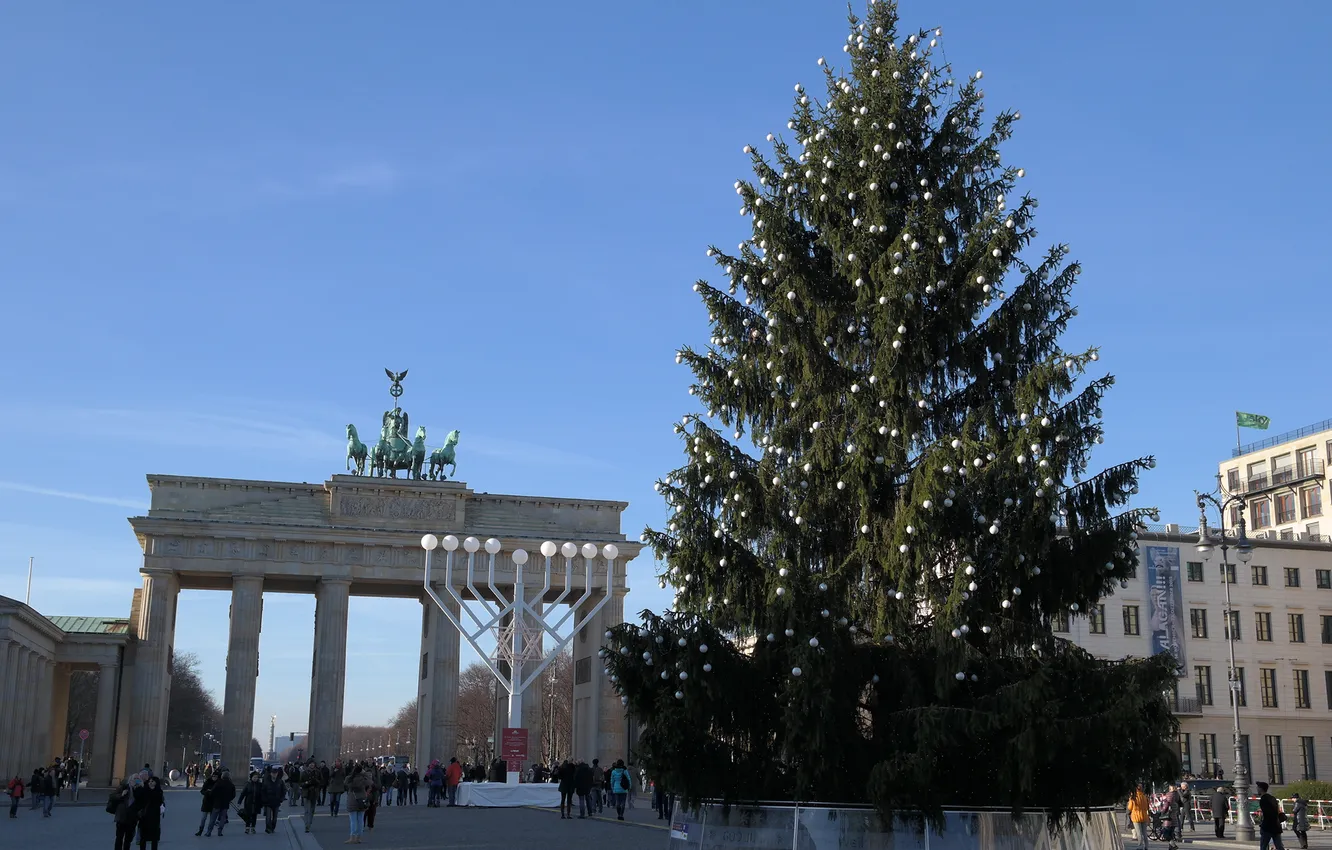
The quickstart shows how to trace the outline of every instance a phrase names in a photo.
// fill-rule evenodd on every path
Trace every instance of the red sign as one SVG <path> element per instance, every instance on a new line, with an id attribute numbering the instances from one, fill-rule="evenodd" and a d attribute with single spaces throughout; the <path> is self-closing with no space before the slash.
<path id="1" fill-rule="evenodd" d="M 87 740 L 89 736 L 89 731 L 86 729 L 81 729 L 78 734 L 79 740 Z"/>
<path id="2" fill-rule="evenodd" d="M 528 757 L 528 729 L 516 727 L 507 727 L 502 730 L 501 751 L 501 758 L 508 760 L 525 761 Z"/>

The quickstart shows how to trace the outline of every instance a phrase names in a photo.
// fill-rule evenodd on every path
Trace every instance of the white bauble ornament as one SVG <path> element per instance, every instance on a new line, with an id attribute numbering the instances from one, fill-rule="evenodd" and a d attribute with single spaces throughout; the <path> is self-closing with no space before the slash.
<path id="1" fill-rule="evenodd" d="M 799 667 L 793 667 L 791 673 L 793 677 L 800 677 L 802 674 L 802 669 Z"/>

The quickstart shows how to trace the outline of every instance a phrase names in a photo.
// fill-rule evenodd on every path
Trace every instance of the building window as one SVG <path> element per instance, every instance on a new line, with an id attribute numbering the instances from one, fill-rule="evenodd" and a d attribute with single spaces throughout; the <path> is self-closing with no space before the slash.
<path id="1" fill-rule="evenodd" d="M 1202 772 L 1214 775 L 1219 765 L 1216 737 L 1215 733 L 1199 733 L 1199 742 L 1201 765 Z"/>
<path id="2" fill-rule="evenodd" d="M 1277 672 L 1275 668 L 1260 668 L 1260 676 L 1262 708 L 1278 708 Z"/>
<path id="3" fill-rule="evenodd" d="M 1309 677 L 1307 669 L 1295 669 L 1293 672 L 1295 703 L 1296 709 L 1311 709 L 1311 703 L 1309 685 Z"/>
<path id="4" fill-rule="evenodd" d="M 422 654 L 421 662 L 420 679 L 423 681 L 427 679 L 428 669 L 428 652 Z"/>
<path id="5" fill-rule="evenodd" d="M 1320 589 L 1332 589 L 1332 569 L 1316 569 L 1316 586 Z"/>
<path id="6" fill-rule="evenodd" d="M 1229 509 L 1229 525 L 1232 529 L 1238 527 L 1242 518 L 1242 513 L 1238 505 L 1232 505 Z"/>
<path id="7" fill-rule="evenodd" d="M 1054 632 L 1062 633 L 1066 633 L 1070 632 L 1070 616 L 1066 611 L 1062 611 L 1055 614 L 1052 621 L 1052 628 Z"/>
<path id="8" fill-rule="evenodd" d="M 1314 737 L 1310 736 L 1300 736 L 1300 743 L 1302 780 L 1317 780 Z"/>
<path id="9" fill-rule="evenodd" d="M 1286 567 L 1284 571 L 1285 586 L 1297 588 L 1300 587 L 1300 570 L 1296 567 Z"/>
<path id="10" fill-rule="evenodd" d="M 1204 577 L 1203 568 L 1204 566 L 1202 562 L 1187 562 L 1187 580 L 1191 582 L 1204 582 Z"/>
<path id="11" fill-rule="evenodd" d="M 1306 533 L 1310 540 L 1319 540 L 1320 524 L 1317 522 L 1306 523 L 1305 529 Z"/>
<path id="12" fill-rule="evenodd" d="M 1327 670 L 1325 673 L 1325 688 L 1327 697 L 1328 709 L 1332 711 L 1332 670 Z"/>
<path id="13" fill-rule="evenodd" d="M 1227 490 L 1231 493 L 1239 492 L 1240 488 L 1240 473 L 1238 468 L 1234 468 L 1227 471 Z M 1332 452 L 1332 443 L 1329 443 L 1329 452 Z"/>
<path id="14" fill-rule="evenodd" d="M 1251 763 L 1251 757 L 1249 736 L 1246 734 L 1241 734 L 1241 759 L 1247 773 L 1252 777 L 1253 773 Z"/>
<path id="15" fill-rule="evenodd" d="M 1135 605 L 1124 605 L 1122 612 L 1124 634 L 1127 636 L 1135 636 L 1140 634 L 1139 615 L 1139 606 Z"/>
<path id="16" fill-rule="evenodd" d="M 1192 773 L 1190 733 L 1180 733 L 1178 740 L 1179 751 L 1183 773 L 1186 775 Z"/>
<path id="17" fill-rule="evenodd" d="M 1297 450 L 1296 455 L 1296 460 L 1298 475 L 1302 477 L 1318 474 L 1316 455 L 1316 446 L 1310 446 Z"/>
<path id="18" fill-rule="evenodd" d="M 1195 666 L 1195 682 L 1198 699 L 1201 705 L 1209 706 L 1213 704 L 1213 696 L 1211 670 L 1210 666 Z"/>
<path id="19" fill-rule="evenodd" d="M 577 660 L 575 667 L 575 684 L 581 685 L 591 681 L 591 655 Z"/>
<path id="20" fill-rule="evenodd" d="M 1288 625 L 1289 639 L 1291 643 L 1305 643 L 1304 622 L 1304 615 L 1301 613 L 1288 613 Z"/>
<path id="21" fill-rule="evenodd" d="M 1220 566 L 1223 583 L 1236 584 L 1236 569 L 1234 564 L 1223 564 Z"/>
<path id="22" fill-rule="evenodd" d="M 1268 485 L 1267 465 L 1266 461 L 1258 461 L 1247 465 L 1247 481 L 1249 490 L 1265 489 Z"/>
<path id="23" fill-rule="evenodd" d="M 1089 630 L 1089 634 L 1105 634 L 1105 604 L 1098 604 L 1091 607 L 1088 612 Z"/>
<path id="24" fill-rule="evenodd" d="M 1320 620 L 1321 642 L 1324 644 L 1332 644 L 1332 616 L 1326 615 L 1320 615 Z"/>
<path id="25" fill-rule="evenodd" d="M 1270 612 L 1261 612 L 1255 612 L 1255 638 L 1257 641 L 1268 642 L 1272 641 L 1271 616 Z"/>
<path id="26" fill-rule="evenodd" d="M 1284 775 L 1281 748 L 1281 735 L 1266 735 L 1265 739 L 1268 780 L 1270 784 L 1277 785 L 1284 784 Z"/>
<path id="27" fill-rule="evenodd" d="M 1206 609 L 1190 609 L 1190 620 L 1192 628 L 1192 637 L 1206 639 L 1208 636 L 1207 617 L 1207 613 Z"/>
<path id="28" fill-rule="evenodd" d="M 1272 525 L 1271 507 L 1271 503 L 1269 499 L 1264 498 L 1252 501 L 1250 504 L 1251 525 L 1255 530 L 1265 528 Z"/>
<path id="29" fill-rule="evenodd" d="M 1244 671 L 1244 668 L 1235 668 L 1233 672 L 1234 674 L 1234 680 L 1238 685 L 1238 702 L 1240 707 L 1247 707 L 1247 694 Z M 1231 692 L 1231 702 L 1233 705 L 1235 691 L 1232 687 Z"/>
<path id="30" fill-rule="evenodd" d="M 1277 524 L 1282 524 L 1294 522 L 1297 518 L 1295 508 L 1294 494 L 1290 493 L 1283 493 L 1275 495 L 1276 520 Z"/>
<path id="31" fill-rule="evenodd" d="M 1268 571 L 1266 566 L 1260 565 L 1253 565 L 1251 568 L 1251 584 L 1258 586 L 1268 586 Z"/>
<path id="32" fill-rule="evenodd" d="M 1310 487 L 1301 490 L 1301 506 L 1304 519 L 1321 516 L 1321 487 Z"/>
<path id="33" fill-rule="evenodd" d="M 1240 641 L 1242 633 L 1240 626 L 1239 612 L 1234 610 L 1225 612 L 1225 617 L 1228 622 L 1226 626 L 1224 635 L 1225 639 L 1230 640 Z"/>

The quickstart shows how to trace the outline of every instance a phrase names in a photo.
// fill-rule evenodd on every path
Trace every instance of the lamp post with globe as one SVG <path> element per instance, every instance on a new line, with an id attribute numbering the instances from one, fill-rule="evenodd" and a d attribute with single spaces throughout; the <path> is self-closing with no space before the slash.
<path id="1" fill-rule="evenodd" d="M 1236 830 L 1239 841 L 1254 841 L 1254 826 L 1249 805 L 1249 772 L 1243 756 L 1242 738 L 1239 707 L 1241 686 L 1237 677 L 1235 653 L 1235 626 L 1237 621 L 1232 604 L 1230 588 L 1232 566 L 1227 558 L 1230 545 L 1224 526 L 1226 510 L 1233 505 L 1238 508 L 1234 547 L 1240 564 L 1248 564 L 1252 558 L 1252 545 L 1247 537 L 1244 514 L 1245 502 L 1242 494 L 1227 495 L 1218 485 L 1219 498 L 1213 494 L 1195 492 L 1200 513 L 1199 532 L 1196 550 L 1205 558 L 1219 545 L 1221 553 L 1221 579 L 1225 593 L 1225 630 L 1229 652 L 1229 667 L 1228 682 L 1232 707 L 1234 759 L 1234 786 L 1238 810 L 1236 814 Z M 1221 518 L 1222 526 L 1214 538 L 1207 526 L 1206 508 L 1209 503 L 1216 508 Z"/>
<path id="2" fill-rule="evenodd" d="M 550 604 L 551 609 L 565 602 L 573 590 L 573 561 L 581 552 L 585 569 L 581 596 L 568 602 L 569 611 L 553 625 L 528 602 L 524 570 L 530 556 L 522 547 L 510 552 L 514 573 L 512 590 L 508 597 L 496 584 L 496 558 L 503 544 L 493 536 L 482 543 L 471 535 L 461 541 L 452 534 L 440 538 L 428 533 L 420 539 L 425 553 L 424 590 L 444 615 L 479 654 L 499 683 L 509 692 L 509 727 L 522 728 L 523 693 L 577 633 L 597 615 L 613 594 L 616 583 L 615 563 L 620 549 L 610 542 L 599 548 L 593 543 L 584 544 L 543 542 L 539 550 L 544 558 L 543 583 L 535 598 L 543 602 L 554 583 L 552 560 L 558 552 L 566 560 L 561 592 Z M 446 553 L 446 576 L 442 588 L 459 609 L 457 615 L 440 599 L 431 579 L 433 551 L 442 546 Z M 454 556 L 460 545 L 467 557 L 465 588 L 471 600 L 477 602 L 488 619 L 483 620 L 467 606 L 467 600 L 453 584 Z M 606 560 L 606 578 L 601 597 L 580 617 L 576 615 L 593 596 L 594 575 L 593 562 L 599 554 Z M 500 632 L 496 655 L 510 665 L 507 674 L 490 658 L 478 640 L 496 627 Z M 485 584 L 497 604 L 494 608 L 477 584 L 475 557 L 483 547 L 489 561 Z M 542 652 L 540 638 L 548 633 L 557 644 L 550 654 Z M 507 783 L 518 784 L 520 771 L 507 771 Z M 462 624 L 464 613 L 477 626 L 473 629 Z M 575 621 L 566 634 L 559 632 L 572 617 Z M 525 669 L 524 662 L 532 662 L 531 669 Z M 501 625 L 507 618 L 510 626 Z"/>

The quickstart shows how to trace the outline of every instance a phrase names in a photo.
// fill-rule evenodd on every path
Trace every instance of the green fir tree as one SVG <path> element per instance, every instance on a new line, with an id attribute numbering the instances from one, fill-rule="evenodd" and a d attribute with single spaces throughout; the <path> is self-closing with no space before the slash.
<path id="1" fill-rule="evenodd" d="M 746 145 L 755 176 L 734 185 L 753 232 L 734 254 L 710 248 L 726 282 L 697 284 L 713 333 L 707 350 L 681 350 L 702 409 L 677 423 L 687 462 L 657 483 L 672 514 L 665 529 L 645 532 L 677 593 L 676 610 L 607 632 L 606 665 L 629 710 L 644 724 L 637 758 L 685 801 L 786 799 L 873 803 L 886 813 L 961 805 L 1068 810 L 1114 802 L 1144 778 L 1168 776 L 1177 767 L 1175 722 L 1164 695 L 1176 682 L 1171 658 L 1102 662 L 1051 633 L 1055 617 L 1084 613 L 1135 568 L 1134 529 L 1149 512 L 1125 507 L 1150 457 L 1087 473 L 1088 454 L 1102 438 L 1100 401 L 1113 379 L 1094 375 L 1096 351 L 1063 351 L 1058 339 L 1075 312 L 1068 298 L 1080 271 L 1062 244 L 1028 262 L 1036 200 L 1016 192 L 1024 170 L 1002 164 L 999 150 L 1021 115 L 1003 111 L 985 126 L 980 71 L 959 82 L 941 55 L 939 30 L 899 34 L 895 5 L 878 1 L 863 21 L 852 14 L 845 74 L 823 64 L 826 100 L 797 85 L 789 138 L 769 134 L 766 154 Z"/>

